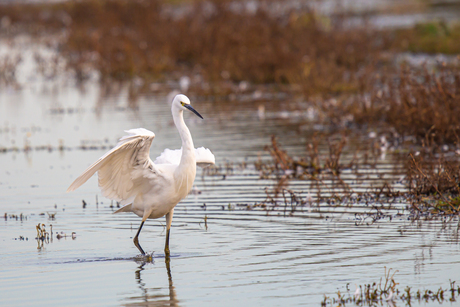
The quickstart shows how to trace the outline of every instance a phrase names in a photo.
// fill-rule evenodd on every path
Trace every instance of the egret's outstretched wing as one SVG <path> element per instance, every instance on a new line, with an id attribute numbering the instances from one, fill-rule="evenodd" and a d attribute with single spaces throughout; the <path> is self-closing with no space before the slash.
<path id="1" fill-rule="evenodd" d="M 172 149 L 165 149 L 160 156 L 155 159 L 154 164 L 174 164 L 179 165 L 182 153 L 182 149 L 170 150 Z M 198 166 L 202 167 L 206 167 L 215 164 L 215 157 L 209 149 L 202 147 L 198 148 L 195 148 L 195 152 L 196 162 Z"/>
<path id="2" fill-rule="evenodd" d="M 117 201 L 130 199 L 136 195 L 144 182 L 143 178 L 152 176 L 156 173 L 156 169 L 149 156 L 150 146 L 155 136 L 154 133 L 143 128 L 138 128 L 125 131 L 129 134 L 121 138 L 115 147 L 100 158 L 72 183 L 66 192 L 73 191 L 84 183 L 97 171 L 99 176 L 99 185 L 104 196 Z"/>

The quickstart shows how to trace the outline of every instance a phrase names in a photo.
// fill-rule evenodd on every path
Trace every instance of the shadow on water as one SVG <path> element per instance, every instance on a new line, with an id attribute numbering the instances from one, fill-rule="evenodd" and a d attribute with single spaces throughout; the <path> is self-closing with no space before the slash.
<path id="1" fill-rule="evenodd" d="M 147 288 L 145 283 L 142 278 L 142 273 L 145 269 L 144 266 L 149 263 L 153 262 L 146 261 L 142 262 L 139 266 L 135 272 L 135 278 L 139 288 L 142 294 L 138 296 L 133 296 L 126 299 L 134 302 L 130 303 L 124 304 L 124 306 L 179 306 L 175 288 L 173 284 L 172 273 L 171 274 L 170 264 L 171 260 L 169 256 L 165 256 L 165 265 L 168 277 L 169 292 L 168 296 L 167 294 L 157 293 L 162 291 L 162 288 Z"/>

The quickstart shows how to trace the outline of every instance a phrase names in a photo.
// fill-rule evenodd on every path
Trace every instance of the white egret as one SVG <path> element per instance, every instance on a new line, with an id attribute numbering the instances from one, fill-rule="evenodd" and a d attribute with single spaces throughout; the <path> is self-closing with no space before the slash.
<path id="1" fill-rule="evenodd" d="M 132 212 L 141 217 L 142 221 L 136 235 L 133 240 L 135 245 L 144 256 L 146 254 L 140 245 L 138 238 L 145 221 L 149 219 L 154 219 L 166 216 L 166 232 L 165 253 L 168 257 L 170 252 L 169 245 L 170 230 L 175 206 L 186 197 L 192 188 L 196 173 L 196 165 L 205 166 L 215 164 L 215 158 L 209 149 L 201 148 L 195 149 L 191 134 L 184 121 L 183 110 L 190 110 L 198 116 L 203 118 L 190 104 L 189 98 L 184 95 L 176 95 L 173 100 L 171 110 L 174 122 L 182 140 L 182 149 L 174 151 L 167 149 L 153 163 L 149 156 L 150 147 L 155 136 L 153 132 L 142 128 L 127 130 L 128 135 L 121 138 L 116 146 L 100 158 L 85 171 L 70 186 L 66 192 L 73 191 L 83 184 L 97 171 L 99 185 L 105 197 L 118 201 L 124 206 L 115 212 Z"/>

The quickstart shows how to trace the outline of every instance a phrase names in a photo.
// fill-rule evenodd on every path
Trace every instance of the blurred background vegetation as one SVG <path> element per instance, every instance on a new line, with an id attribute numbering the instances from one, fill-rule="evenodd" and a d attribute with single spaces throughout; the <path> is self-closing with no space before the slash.
<path id="1" fill-rule="evenodd" d="M 459 71 L 460 55 L 460 22 L 454 18 L 436 18 L 419 22 L 413 17 L 425 14 L 440 5 L 437 1 L 412 1 L 364 10 L 346 8 L 339 0 L 331 10 L 326 1 L 268 1 L 209 0 L 183 1 L 151 0 L 84 0 L 78 1 L 28 3 L 9 2 L 0 6 L 1 35 L 8 38 L 25 32 L 37 38 L 52 37 L 58 54 L 66 59 L 66 66 L 81 83 L 94 71 L 98 73 L 100 81 L 106 84 L 136 81 L 136 93 L 152 91 L 151 83 L 183 78 L 189 94 L 205 97 L 219 97 L 218 101 L 224 101 L 236 93 L 262 85 L 264 91 L 282 91 L 292 96 L 308 100 L 321 112 L 323 118 L 336 124 L 371 125 L 388 125 L 400 135 L 415 136 L 420 144 L 428 139 L 436 144 L 457 142 L 460 127 L 457 123 L 460 113 Z M 375 16 L 393 16 L 398 22 L 379 23 Z M 458 2 L 449 2 L 446 11 L 460 12 Z M 443 54 L 443 58 L 432 65 L 426 65 L 434 54 Z M 413 56 L 422 54 L 423 58 L 417 65 L 412 65 Z M 405 24 L 407 18 L 415 19 Z"/>

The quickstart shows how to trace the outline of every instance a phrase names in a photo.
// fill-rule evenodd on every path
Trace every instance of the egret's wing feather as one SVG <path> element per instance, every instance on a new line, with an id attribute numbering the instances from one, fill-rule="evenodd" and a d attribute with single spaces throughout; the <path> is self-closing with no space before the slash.
<path id="1" fill-rule="evenodd" d="M 198 166 L 203 167 L 207 167 L 215 164 L 215 157 L 212 153 L 208 148 L 201 147 L 195 149 L 196 161 Z"/>
<path id="2" fill-rule="evenodd" d="M 142 178 L 150 176 L 155 173 L 156 169 L 149 156 L 149 152 L 151 144 L 155 136 L 153 132 L 142 128 L 125 131 L 129 134 L 121 138 L 119 142 L 115 147 L 100 158 L 72 183 L 67 191 L 73 191 L 85 182 L 97 171 L 99 176 L 99 185 L 104 196 L 111 199 L 124 201 L 134 197 L 138 192 L 141 187 L 143 182 Z"/>
<path id="3" fill-rule="evenodd" d="M 157 157 L 154 161 L 154 164 L 174 164 L 178 165 L 180 162 L 181 157 L 182 153 L 182 149 L 171 150 L 171 149 L 166 148 L 161 154 L 161 155 Z"/>
<path id="4" fill-rule="evenodd" d="M 69 187 L 66 192 L 70 192 L 75 190 L 87 181 L 95 172 L 99 170 L 99 169 L 107 160 L 110 156 L 120 150 L 122 146 L 121 147 L 120 143 L 111 150 L 105 154 L 101 157 L 83 172 Z"/>
<path id="5" fill-rule="evenodd" d="M 182 149 L 170 150 L 172 149 L 165 149 L 160 156 L 155 159 L 154 164 L 174 164 L 179 165 L 182 153 Z M 209 166 L 215 164 L 215 157 L 209 149 L 202 147 L 198 148 L 195 148 L 195 152 L 196 162 L 198 166 L 203 167 Z"/>

